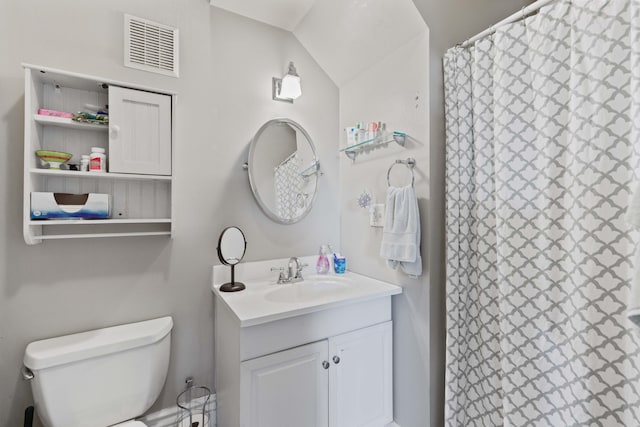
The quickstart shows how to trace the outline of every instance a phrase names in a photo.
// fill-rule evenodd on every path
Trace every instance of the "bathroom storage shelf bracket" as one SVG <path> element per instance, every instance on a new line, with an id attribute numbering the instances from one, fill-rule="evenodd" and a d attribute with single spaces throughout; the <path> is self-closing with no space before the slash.
<path id="1" fill-rule="evenodd" d="M 39 244 L 46 240 L 77 239 L 110 237 L 173 236 L 173 173 L 172 169 L 175 138 L 175 117 L 176 93 L 77 73 L 23 63 L 25 72 L 23 232 L 25 242 L 30 245 Z M 107 194 L 111 216 L 103 219 L 89 218 L 31 219 L 31 193 Z M 35 155 L 36 150 L 60 151 L 74 155 L 70 162 L 77 163 L 83 155 L 89 154 L 94 147 L 105 151 L 108 167 L 106 172 L 64 170 L 44 168 Z M 92 110 L 109 106 L 109 124 L 74 121 L 66 114 L 61 117 L 41 114 L 41 109 L 73 113 Z M 154 153 L 140 158 L 139 153 Z"/>
<path id="2" fill-rule="evenodd" d="M 351 160 L 355 162 L 356 159 L 359 154 L 366 153 L 379 148 L 387 147 L 389 143 L 394 142 L 400 146 L 404 147 L 406 143 L 407 134 L 399 131 L 393 131 L 395 132 L 385 134 L 350 145 L 339 150 L 339 151 L 343 153 Z"/>

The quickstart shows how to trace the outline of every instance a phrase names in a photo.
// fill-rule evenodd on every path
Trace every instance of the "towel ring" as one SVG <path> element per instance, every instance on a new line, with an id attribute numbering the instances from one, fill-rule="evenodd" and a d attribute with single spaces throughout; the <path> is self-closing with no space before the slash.
<path id="1" fill-rule="evenodd" d="M 411 182 L 411 186 L 413 186 L 415 181 L 414 167 L 416 162 L 414 158 L 408 158 L 405 160 L 395 160 L 395 162 L 391 164 L 391 165 L 388 170 L 387 174 L 387 178 L 388 186 L 391 186 L 390 179 L 390 175 L 391 171 L 396 164 L 403 164 L 407 166 L 411 172 L 412 179 Z"/>

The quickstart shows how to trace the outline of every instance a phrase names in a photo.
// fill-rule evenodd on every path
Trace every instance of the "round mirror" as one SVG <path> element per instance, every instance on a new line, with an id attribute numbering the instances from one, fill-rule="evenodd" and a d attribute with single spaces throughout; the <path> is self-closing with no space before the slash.
<path id="1" fill-rule="evenodd" d="M 267 122 L 259 129 L 250 144 L 248 160 L 248 172 L 251 189 L 258 204 L 264 213 L 273 221 L 283 224 L 290 224 L 298 222 L 308 214 L 311 209 L 316 196 L 317 183 L 320 166 L 312 140 L 306 130 L 294 121 L 287 119 L 275 119 Z"/>
<path id="2" fill-rule="evenodd" d="M 241 230 L 236 227 L 229 227 L 224 229 L 219 238 L 217 250 L 219 259 L 222 263 L 231 267 L 231 281 L 222 285 L 219 289 L 224 292 L 235 292 L 245 289 L 245 284 L 235 281 L 235 265 L 239 263 L 244 256 L 246 249 L 246 240 Z"/>
<path id="3" fill-rule="evenodd" d="M 221 262 L 226 265 L 234 265 L 239 263 L 242 259 L 245 253 L 246 247 L 246 241 L 244 235 L 240 229 L 236 227 L 229 227 L 224 229 L 219 238 L 218 247 L 218 255 Z"/>

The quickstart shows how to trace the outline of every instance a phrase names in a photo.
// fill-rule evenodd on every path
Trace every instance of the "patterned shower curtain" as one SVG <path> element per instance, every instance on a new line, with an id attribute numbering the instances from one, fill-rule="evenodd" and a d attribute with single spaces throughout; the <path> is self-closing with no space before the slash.
<path id="1" fill-rule="evenodd" d="M 299 201 L 300 196 L 304 182 L 303 178 L 300 173 L 300 167 L 302 162 L 296 151 L 282 162 L 274 168 L 274 186 L 276 205 L 276 210 L 279 218 L 286 220 L 294 219 L 299 216 L 299 212 L 301 208 Z"/>
<path id="2" fill-rule="evenodd" d="M 486 426 L 640 426 L 640 330 L 624 317 L 633 269 L 633 255 L 639 236 L 623 221 L 633 181 L 637 181 L 640 138 L 640 0 L 560 0 L 526 19 L 500 28 L 496 33 L 468 48 L 453 47 L 445 56 L 447 151 L 447 284 L 446 425 L 463 427 Z"/>

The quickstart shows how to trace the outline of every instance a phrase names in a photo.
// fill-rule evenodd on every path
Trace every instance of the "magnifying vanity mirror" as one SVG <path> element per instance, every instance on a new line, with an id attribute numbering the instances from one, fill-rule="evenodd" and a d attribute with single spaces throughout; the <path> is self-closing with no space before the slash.
<path id="1" fill-rule="evenodd" d="M 246 249 L 246 240 L 244 235 L 240 229 L 236 227 L 228 227 L 224 229 L 219 238 L 217 249 L 219 259 L 223 264 L 231 266 L 231 281 L 222 285 L 219 291 L 228 292 L 235 292 L 245 289 L 245 284 L 235 281 L 235 265 L 239 263 L 244 256 Z"/>
<path id="2" fill-rule="evenodd" d="M 310 212 L 316 196 L 318 176 L 320 172 L 320 166 L 312 140 L 304 128 L 292 120 L 281 118 L 268 121 L 258 130 L 250 144 L 247 167 L 251 189 L 260 208 L 270 219 L 281 224 L 292 224 L 298 222 Z"/>

